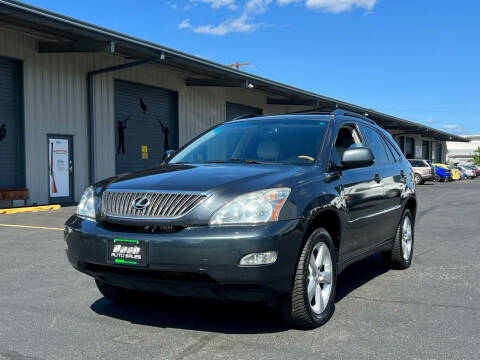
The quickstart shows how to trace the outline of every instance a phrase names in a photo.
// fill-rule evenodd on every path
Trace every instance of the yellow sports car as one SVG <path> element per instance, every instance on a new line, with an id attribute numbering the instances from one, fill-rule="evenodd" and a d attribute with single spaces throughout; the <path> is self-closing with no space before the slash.
<path id="1" fill-rule="evenodd" d="M 435 162 L 434 166 L 440 167 L 450 171 L 452 175 L 452 180 L 460 180 L 462 177 L 460 171 L 452 166 L 444 164 L 436 163 Z"/>

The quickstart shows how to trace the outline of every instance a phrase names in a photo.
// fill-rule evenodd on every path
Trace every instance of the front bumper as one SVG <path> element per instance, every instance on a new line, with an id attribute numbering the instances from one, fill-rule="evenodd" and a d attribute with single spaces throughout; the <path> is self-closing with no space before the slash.
<path id="1" fill-rule="evenodd" d="M 291 291 L 293 275 L 295 270 L 297 258 L 302 241 L 305 224 L 300 220 L 291 220 L 253 226 L 199 226 L 186 228 L 175 232 L 151 233 L 140 231 L 115 231 L 96 222 L 82 219 L 74 215 L 65 223 L 65 237 L 68 259 L 76 269 L 107 283 L 117 286 L 149 292 L 159 292 L 169 295 L 244 300 L 264 300 L 286 292 Z M 146 241 L 148 247 L 146 267 L 136 268 L 120 265 L 107 264 L 107 241 L 114 238 L 126 238 Z M 238 265 L 241 258 L 246 254 L 272 250 L 278 251 L 278 259 L 273 265 L 244 267 Z"/>

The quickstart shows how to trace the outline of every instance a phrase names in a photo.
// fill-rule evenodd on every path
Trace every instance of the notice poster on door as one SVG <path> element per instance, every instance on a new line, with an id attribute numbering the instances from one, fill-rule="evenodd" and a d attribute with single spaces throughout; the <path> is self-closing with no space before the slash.
<path id="1" fill-rule="evenodd" d="M 69 152 L 68 140 L 64 139 L 49 138 L 49 187 L 50 197 L 67 197 L 70 195 L 69 172 Z"/>
<path id="2" fill-rule="evenodd" d="M 417 159 L 421 159 L 423 157 L 422 154 L 422 145 L 417 145 L 415 148 L 415 156 Z"/>

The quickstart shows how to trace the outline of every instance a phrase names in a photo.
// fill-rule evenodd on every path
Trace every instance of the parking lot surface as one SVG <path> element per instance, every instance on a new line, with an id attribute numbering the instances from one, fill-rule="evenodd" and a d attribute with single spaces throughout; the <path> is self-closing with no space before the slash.
<path id="1" fill-rule="evenodd" d="M 326 325 L 315 330 L 306 331 L 290 329 L 278 320 L 274 312 L 262 304 L 212 302 L 189 299 L 158 298 L 151 301 L 125 305 L 117 305 L 103 298 L 96 288 L 93 279 L 76 271 L 69 265 L 65 256 L 62 225 L 75 208 L 66 208 L 51 212 L 0 216 L 0 359 L 147 359 L 323 359 L 480 359 L 480 179 L 453 183 L 429 184 L 418 187 L 419 210 L 417 220 L 413 266 L 404 272 L 385 269 L 379 256 L 373 256 L 348 268 L 340 275 L 334 316 Z M 6 227 L 7 224 L 42 227 Z"/>

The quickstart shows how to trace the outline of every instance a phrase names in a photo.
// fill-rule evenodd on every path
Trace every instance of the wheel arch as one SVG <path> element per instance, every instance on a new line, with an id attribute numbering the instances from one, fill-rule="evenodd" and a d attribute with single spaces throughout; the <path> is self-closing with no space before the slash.
<path id="1" fill-rule="evenodd" d="M 406 202 L 404 208 L 410 210 L 411 213 L 414 220 L 416 219 L 417 209 L 417 201 L 415 197 L 410 197 Z"/>
<path id="2" fill-rule="evenodd" d="M 309 220 L 302 244 L 302 247 L 314 231 L 319 228 L 324 228 L 330 235 L 334 244 L 336 253 L 338 259 L 342 235 L 342 223 L 340 215 L 338 212 L 332 209 L 326 209 L 316 214 Z"/>

